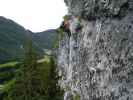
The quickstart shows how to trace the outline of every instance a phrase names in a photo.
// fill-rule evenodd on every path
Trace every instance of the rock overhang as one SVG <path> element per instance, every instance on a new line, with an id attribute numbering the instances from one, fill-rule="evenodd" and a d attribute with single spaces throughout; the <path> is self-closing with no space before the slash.
<path id="1" fill-rule="evenodd" d="M 129 10 L 129 6 L 131 7 L 133 6 L 130 6 L 132 2 L 132 0 L 64 0 L 66 4 L 68 7 L 69 13 L 76 16 L 81 16 L 82 18 L 93 19 L 99 18 L 102 17 L 111 17 L 122 16 L 126 14 L 122 14 L 127 12 L 125 11 L 128 10 Z M 123 11 L 124 9 L 124 12 Z"/>

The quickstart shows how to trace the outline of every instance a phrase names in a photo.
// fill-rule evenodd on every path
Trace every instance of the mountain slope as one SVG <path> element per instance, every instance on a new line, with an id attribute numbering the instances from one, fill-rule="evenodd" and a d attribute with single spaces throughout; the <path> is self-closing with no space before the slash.
<path id="1" fill-rule="evenodd" d="M 0 17 L 0 63 L 7 61 L 13 60 L 20 59 L 23 57 L 24 53 L 24 47 L 28 37 L 31 36 L 31 37 L 33 41 L 33 45 L 37 50 L 39 53 L 40 54 L 42 55 L 43 51 L 44 48 L 49 49 L 51 49 L 53 44 L 54 37 L 56 36 L 56 30 L 47 30 L 46 32 L 34 33 L 30 31 L 25 29 L 25 28 L 13 21 L 9 19 L 2 17 Z"/>
<path id="2" fill-rule="evenodd" d="M 22 45 L 23 47 L 24 41 L 26 41 L 26 30 L 21 26 L 11 20 L 7 19 L 3 17 L 0 17 L 0 61 L 3 61 L 17 58 L 19 58 L 15 56 L 19 54 L 22 54 L 22 50 L 23 51 L 21 47 Z"/>
<path id="3" fill-rule="evenodd" d="M 37 46 L 38 47 L 42 48 L 40 49 L 52 49 L 54 43 L 56 38 L 57 33 L 55 29 L 50 29 L 52 30 L 48 30 L 41 32 L 40 32 L 33 34 L 33 40 L 34 42 Z M 47 47 L 48 48 L 46 48 L 46 47 Z"/>

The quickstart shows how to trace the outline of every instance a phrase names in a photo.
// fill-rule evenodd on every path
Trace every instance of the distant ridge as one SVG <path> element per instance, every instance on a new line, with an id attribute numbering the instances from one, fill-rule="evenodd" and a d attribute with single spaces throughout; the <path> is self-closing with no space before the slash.
<path id="1" fill-rule="evenodd" d="M 23 57 L 24 53 L 24 46 L 27 40 L 27 36 L 29 36 L 30 35 L 33 42 L 34 48 L 36 48 L 36 49 L 41 56 L 44 52 L 44 49 L 52 49 L 53 44 L 57 34 L 56 29 L 52 29 L 45 31 L 41 32 L 37 32 L 35 33 L 29 30 L 27 30 L 23 27 L 17 23 L 10 19 L 8 19 L 2 16 L 0 16 L 0 63 L 1 63 L 12 60 L 19 60 Z"/>

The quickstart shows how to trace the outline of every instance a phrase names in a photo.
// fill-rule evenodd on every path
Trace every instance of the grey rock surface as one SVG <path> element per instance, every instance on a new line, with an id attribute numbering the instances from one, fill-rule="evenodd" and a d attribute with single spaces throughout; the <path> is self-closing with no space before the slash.
<path id="1" fill-rule="evenodd" d="M 127 12 L 127 10 L 131 10 L 132 9 L 131 5 L 132 7 L 132 3 L 133 1 L 131 0 L 64 0 L 69 9 L 69 13 L 73 14 L 74 15 L 82 16 L 83 17 L 91 20 L 94 19 L 102 17 L 109 17 L 120 16 L 124 16 Z"/>
<path id="2" fill-rule="evenodd" d="M 60 42 L 58 52 L 58 64 L 60 73 L 63 77 L 60 81 L 61 86 L 65 89 L 66 93 L 64 94 L 70 94 L 64 96 L 65 100 L 70 100 L 70 98 L 66 96 L 76 95 L 76 94 L 80 95 L 80 100 L 133 100 L 133 0 L 65 0 L 66 3 L 69 9 L 69 13 L 72 17 L 70 21 L 70 27 L 71 35 L 69 38 L 66 34 Z M 80 30 L 76 31 L 77 23 L 79 23 L 82 27 Z M 80 20 L 75 16 L 80 16 Z M 97 8 L 97 11 L 94 10 Z"/>

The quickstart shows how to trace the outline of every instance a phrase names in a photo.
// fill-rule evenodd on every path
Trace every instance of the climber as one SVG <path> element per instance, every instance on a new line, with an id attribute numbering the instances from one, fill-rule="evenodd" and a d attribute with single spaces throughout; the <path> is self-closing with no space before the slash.
<path id="1" fill-rule="evenodd" d="M 64 20 L 61 25 L 60 28 L 64 30 L 64 32 L 66 32 L 70 38 L 71 34 L 69 27 L 70 25 L 70 22 L 69 22 L 71 18 L 71 16 L 67 15 L 64 17 Z"/>
<path id="2" fill-rule="evenodd" d="M 61 29 L 68 34 L 69 38 L 71 35 L 71 33 L 69 27 L 69 22 L 67 21 L 63 21 L 60 27 L 60 29 Z"/>
<path id="3" fill-rule="evenodd" d="M 69 20 L 65 20 L 64 23 L 65 31 L 68 32 L 70 31 L 69 28 L 70 25 Z"/>

